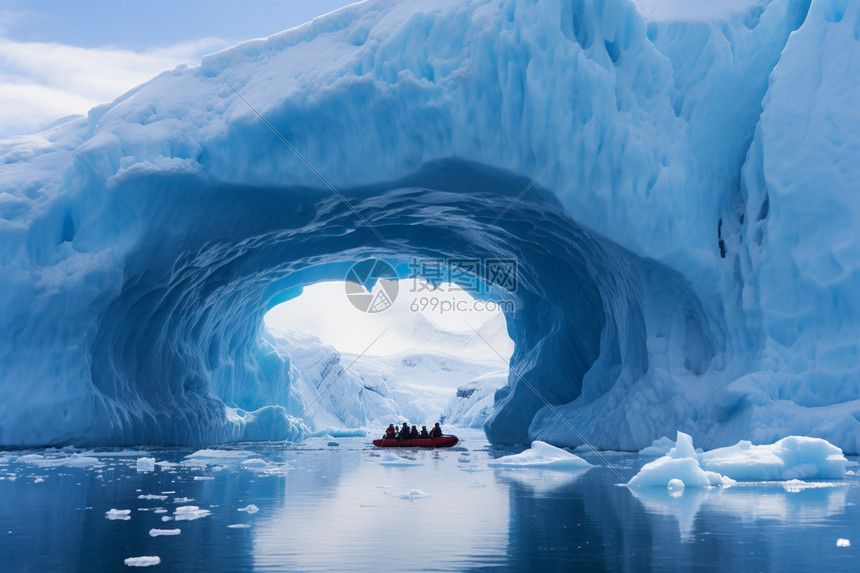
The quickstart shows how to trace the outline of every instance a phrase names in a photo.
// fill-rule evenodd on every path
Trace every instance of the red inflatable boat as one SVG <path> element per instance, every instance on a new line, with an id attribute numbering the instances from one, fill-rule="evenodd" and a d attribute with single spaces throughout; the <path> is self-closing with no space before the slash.
<path id="1" fill-rule="evenodd" d="M 451 435 L 443 436 L 436 438 L 429 438 L 409 440 L 385 439 L 379 439 L 373 440 L 373 444 L 378 447 L 451 447 L 458 443 L 458 437 Z"/>

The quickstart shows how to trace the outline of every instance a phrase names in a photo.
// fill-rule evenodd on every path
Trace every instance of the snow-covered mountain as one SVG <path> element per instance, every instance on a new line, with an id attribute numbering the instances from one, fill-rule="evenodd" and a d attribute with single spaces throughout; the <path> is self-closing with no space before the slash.
<path id="1" fill-rule="evenodd" d="M 568 423 L 600 447 L 638 449 L 681 429 L 707 450 L 744 439 L 766 443 L 789 434 L 823 437 L 849 452 L 860 452 L 860 224 L 860 138 L 859 3 L 839 0 L 657 1 L 373 0 L 352 5 L 297 28 L 211 55 L 197 67 L 170 70 L 112 102 L 33 135 L 0 141 L 0 388 L 0 445 L 182 443 L 273 436 L 306 405 L 288 375 L 291 365 L 268 336 L 262 317 L 291 291 L 321 281 L 342 280 L 353 262 L 381 256 L 400 269 L 414 257 L 517 260 L 517 286 L 490 279 L 485 297 L 516 302 L 506 318 L 514 349 L 510 384 L 498 390 L 484 430 L 493 442 L 579 443 Z M 339 408 L 360 411 L 353 401 Z"/>
<path id="2" fill-rule="evenodd" d="M 285 331 L 269 327 L 269 333 L 280 351 L 289 358 L 292 386 L 299 394 L 304 404 L 312 404 L 302 419 L 316 427 L 347 428 L 385 426 L 390 423 L 407 420 L 417 424 L 431 424 L 439 420 L 447 406 L 456 399 L 462 385 L 483 379 L 490 373 L 495 385 L 492 390 L 503 385 L 507 379 L 507 368 L 498 355 L 488 357 L 485 353 L 470 351 L 475 346 L 474 335 L 443 331 L 418 313 L 387 331 L 386 335 L 401 337 L 417 345 L 414 349 L 390 355 L 354 354 L 340 352 L 312 335 L 296 331 Z M 510 341 L 504 328 L 504 317 L 500 315 L 481 326 L 478 334 L 497 348 L 506 348 Z M 478 427 L 475 414 L 468 417 L 469 426 Z M 446 413 L 448 421 L 460 425 L 459 420 Z M 483 339 L 478 338 L 482 345 L 487 346 Z"/>

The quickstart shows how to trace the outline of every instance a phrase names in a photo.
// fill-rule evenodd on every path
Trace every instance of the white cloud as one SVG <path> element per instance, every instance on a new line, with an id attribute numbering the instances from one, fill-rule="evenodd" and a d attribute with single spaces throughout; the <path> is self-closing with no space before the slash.
<path id="1" fill-rule="evenodd" d="M 150 79 L 159 73 L 183 63 L 196 65 L 202 56 L 228 46 L 231 42 L 216 38 L 209 38 L 141 52 L 116 48 L 85 48 L 55 43 L 17 42 L 0 38 L 0 137 L 32 132 L 60 117 L 72 114 L 83 114 L 96 105 L 112 101 L 126 91 Z"/>

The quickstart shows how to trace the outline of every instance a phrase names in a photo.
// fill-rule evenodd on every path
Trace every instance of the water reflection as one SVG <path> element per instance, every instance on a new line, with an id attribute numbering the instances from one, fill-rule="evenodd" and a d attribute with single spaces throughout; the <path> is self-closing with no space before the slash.
<path id="1" fill-rule="evenodd" d="M 785 571 L 818 569 L 856 570 L 860 540 L 860 477 L 830 484 L 761 484 L 720 489 L 687 489 L 677 498 L 661 487 L 631 491 L 617 485 L 619 476 L 603 466 L 572 472 L 524 469 L 491 469 L 486 464 L 492 457 L 511 452 L 488 447 L 480 436 L 467 436 L 464 447 L 447 451 L 402 453 L 421 465 L 391 466 L 361 438 L 341 439 L 339 447 L 328 447 L 323 439 L 277 446 L 266 453 L 265 461 L 241 475 L 243 456 L 195 467 L 181 464 L 191 449 L 153 449 L 152 456 L 177 463 L 145 474 L 136 470 L 134 457 L 104 456 L 100 466 L 89 468 L 47 467 L 0 462 L 0 565 L 3 571 L 118 570 L 127 556 L 160 555 L 165 570 L 248 571 L 305 571 L 538 570 L 542 571 L 739 570 Z M 188 522 L 163 522 L 151 509 L 159 506 L 174 510 L 176 497 L 194 498 L 190 503 L 212 511 L 211 516 Z M 635 455 L 612 454 L 612 464 L 624 474 L 634 475 L 642 461 Z M 108 521 L 104 513 L 112 508 L 133 510 L 129 521 Z M 149 537 L 150 528 L 181 528 L 176 537 Z M 138 495 L 172 492 L 167 500 L 141 500 Z M 835 547 L 837 538 L 852 539 L 853 547 Z M 250 503 L 260 507 L 254 514 L 236 511 Z M 239 447 L 261 451 L 265 445 L 247 444 Z M 227 528 L 231 524 L 248 524 L 248 529 Z"/>

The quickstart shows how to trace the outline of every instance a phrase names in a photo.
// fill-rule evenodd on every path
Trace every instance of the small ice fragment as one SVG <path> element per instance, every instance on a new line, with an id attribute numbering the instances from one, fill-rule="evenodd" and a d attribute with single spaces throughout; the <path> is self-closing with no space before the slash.
<path id="1" fill-rule="evenodd" d="M 576 455 L 541 441 L 535 440 L 528 449 L 518 454 L 501 457 L 488 463 L 488 466 L 498 468 L 531 468 L 567 471 L 572 470 L 577 471 L 594 467 L 590 463 Z"/>
<path id="2" fill-rule="evenodd" d="M 402 499 L 407 499 L 411 501 L 420 501 L 429 496 L 430 495 L 418 489 L 414 489 L 407 492 L 402 493 L 398 496 Z"/>
<path id="3" fill-rule="evenodd" d="M 211 515 L 211 511 L 205 509 L 201 509 L 197 506 L 180 506 L 175 509 L 174 514 L 175 520 L 179 521 L 188 520 L 194 520 Z"/>
<path id="4" fill-rule="evenodd" d="M 138 472 L 146 472 L 155 470 L 155 458 L 142 457 L 137 459 L 136 464 L 136 468 Z"/>
<path id="5" fill-rule="evenodd" d="M 44 482 L 44 479 L 41 477 L 39 477 L 37 476 L 34 481 L 34 483 L 40 483 Z"/>
<path id="6" fill-rule="evenodd" d="M 189 503 L 194 500 L 193 498 L 183 497 L 175 497 L 173 501 L 173 503 L 179 504 L 184 503 Z"/>
<path id="7" fill-rule="evenodd" d="M 684 482 L 679 479 L 675 478 L 668 481 L 667 488 L 670 496 L 675 498 L 680 497 L 683 495 L 685 487 Z"/>
<path id="8" fill-rule="evenodd" d="M 140 494 L 142 495 L 138 495 L 138 499 L 147 500 L 163 500 L 167 499 L 167 495 L 145 494 Z"/>
<path id="9" fill-rule="evenodd" d="M 215 478 L 211 476 L 194 476 L 194 478 L 192 478 L 196 481 L 209 480 L 214 480 Z"/>
<path id="10" fill-rule="evenodd" d="M 154 508 L 154 513 L 160 514 L 167 513 L 168 513 L 168 510 L 164 508 L 156 508 L 155 510 Z"/>
<path id="11" fill-rule="evenodd" d="M 836 544 L 837 547 L 850 547 L 851 543 L 849 539 L 843 538 L 838 538 Z"/>
<path id="12" fill-rule="evenodd" d="M 156 529 L 154 528 L 149 530 L 149 535 L 153 537 L 164 536 L 172 536 L 179 535 L 182 531 L 179 529 Z"/>
<path id="13" fill-rule="evenodd" d="M 241 511 L 249 513 L 249 514 L 253 514 L 259 511 L 259 508 L 255 505 L 253 504 L 249 504 L 249 505 L 243 508 L 239 508 L 238 511 Z"/>
<path id="14" fill-rule="evenodd" d="M 110 520 L 130 520 L 131 509 L 124 509 L 120 510 L 111 508 L 106 514 L 106 518 Z"/>
<path id="15" fill-rule="evenodd" d="M 248 524 L 232 524 L 227 526 L 229 528 L 248 528 L 251 526 Z"/>
<path id="16" fill-rule="evenodd" d="M 161 520 L 165 522 L 173 520 L 173 517 L 168 515 L 165 515 L 161 517 Z"/>
<path id="17" fill-rule="evenodd" d="M 156 556 L 143 556 L 139 557 L 135 557 L 127 558 L 124 561 L 125 565 L 132 567 L 146 567 L 160 564 L 160 557 Z"/>
<path id="18" fill-rule="evenodd" d="M 176 493 L 176 491 L 162 491 L 161 494 L 168 495 L 172 495 Z M 140 491 L 139 489 L 138 491 Z"/>

